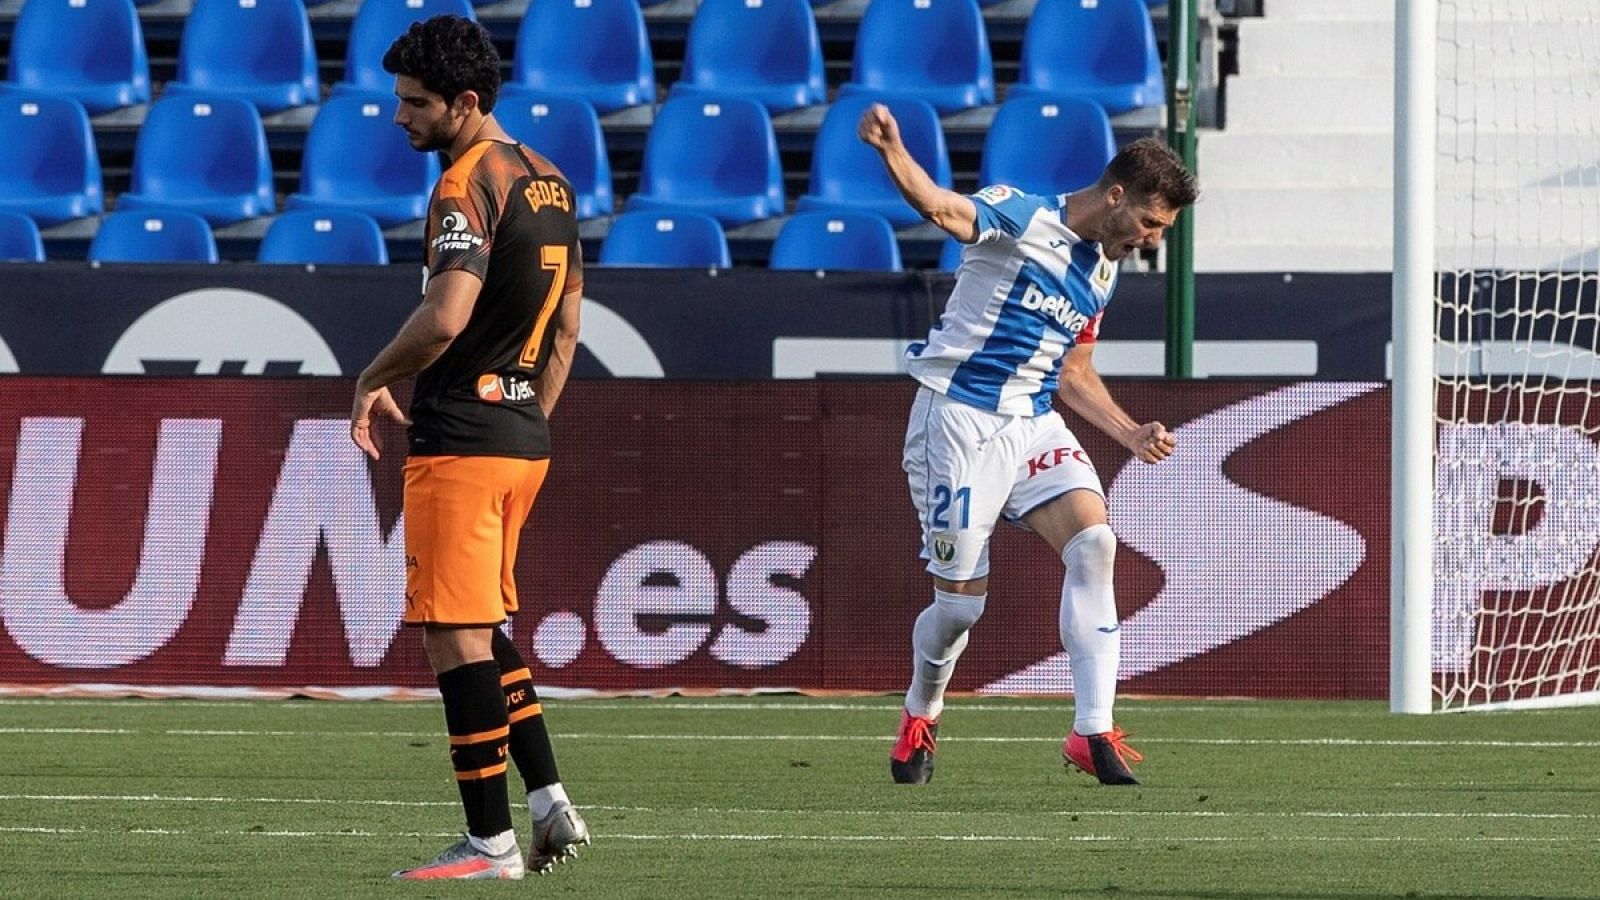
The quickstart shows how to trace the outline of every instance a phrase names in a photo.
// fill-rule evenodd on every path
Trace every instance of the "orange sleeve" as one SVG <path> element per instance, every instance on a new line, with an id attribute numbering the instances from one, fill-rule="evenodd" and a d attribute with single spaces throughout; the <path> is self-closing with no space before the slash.
<path id="1" fill-rule="evenodd" d="M 426 260 L 430 275 L 452 270 L 467 270 L 482 280 L 486 277 L 495 228 L 501 215 L 501 200 L 485 177 L 484 167 L 479 165 L 489 144 L 477 144 L 447 171 L 436 189 L 428 210 Z"/>

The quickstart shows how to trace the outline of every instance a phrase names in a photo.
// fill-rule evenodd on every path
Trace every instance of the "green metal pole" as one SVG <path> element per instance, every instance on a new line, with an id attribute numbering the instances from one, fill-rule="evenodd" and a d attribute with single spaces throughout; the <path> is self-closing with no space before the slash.
<path id="1" fill-rule="evenodd" d="M 1168 141 L 1190 171 L 1196 171 L 1196 111 L 1194 98 L 1198 72 L 1198 0 L 1169 0 L 1168 81 Z M 1165 373 L 1168 378 L 1188 378 L 1193 376 L 1194 300 L 1193 246 L 1194 242 L 1193 210 L 1188 208 L 1181 211 L 1167 237 L 1166 274 L 1166 324 Z"/>

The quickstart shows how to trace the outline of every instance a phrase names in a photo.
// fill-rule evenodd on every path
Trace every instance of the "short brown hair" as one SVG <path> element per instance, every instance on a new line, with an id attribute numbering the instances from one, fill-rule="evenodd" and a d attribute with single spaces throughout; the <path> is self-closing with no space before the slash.
<path id="1" fill-rule="evenodd" d="M 1107 166 L 1100 182 L 1101 188 L 1120 183 L 1127 192 L 1139 198 L 1161 200 L 1169 209 L 1178 210 L 1193 204 L 1199 195 L 1199 185 L 1194 175 L 1186 169 L 1178 155 L 1165 142 L 1155 137 L 1145 137 L 1137 140 L 1122 148 Z"/>

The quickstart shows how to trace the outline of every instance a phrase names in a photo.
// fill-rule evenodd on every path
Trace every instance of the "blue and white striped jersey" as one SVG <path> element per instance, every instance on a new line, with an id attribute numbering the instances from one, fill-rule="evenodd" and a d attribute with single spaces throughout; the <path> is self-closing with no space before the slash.
<path id="1" fill-rule="evenodd" d="M 909 373 L 923 385 L 973 406 L 1005 414 L 1035 416 L 1049 412 L 1063 356 L 1072 346 L 1095 342 L 1102 313 L 1114 293 L 1118 266 L 1105 258 L 1098 243 L 1082 239 L 1065 225 L 1065 196 L 1045 197 L 1026 194 L 1008 186 L 995 184 L 970 196 L 977 208 L 977 241 L 963 250 L 956 283 L 939 322 L 924 342 L 911 345 L 907 352 Z"/>

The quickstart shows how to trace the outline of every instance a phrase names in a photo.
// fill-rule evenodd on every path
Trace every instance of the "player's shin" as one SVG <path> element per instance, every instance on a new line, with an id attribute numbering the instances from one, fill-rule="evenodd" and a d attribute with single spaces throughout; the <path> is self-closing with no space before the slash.
<path id="1" fill-rule="evenodd" d="M 1061 554 L 1066 567 L 1062 590 L 1059 623 L 1062 643 L 1068 654 L 1073 675 L 1075 702 L 1075 731 L 1084 736 L 1112 731 L 1117 670 L 1120 658 L 1120 628 L 1113 594 L 1113 572 L 1116 540 L 1109 526 L 1100 524 L 1083 529 L 1069 541 Z"/>
<path id="2" fill-rule="evenodd" d="M 942 711 L 944 692 L 953 674 L 955 664 L 968 642 L 968 632 L 981 616 L 985 605 L 985 595 L 968 596 L 935 589 L 935 601 L 918 615 L 913 631 L 913 679 L 906 696 L 906 709 L 911 715 L 936 720 Z"/>
<path id="3" fill-rule="evenodd" d="M 496 664 L 488 660 L 459 666 L 439 674 L 438 683 L 444 705 L 450 745 L 450 753 L 467 820 L 469 836 L 480 851 L 492 855 L 502 854 L 515 844 L 506 789 L 506 762 L 507 718 Z"/>

